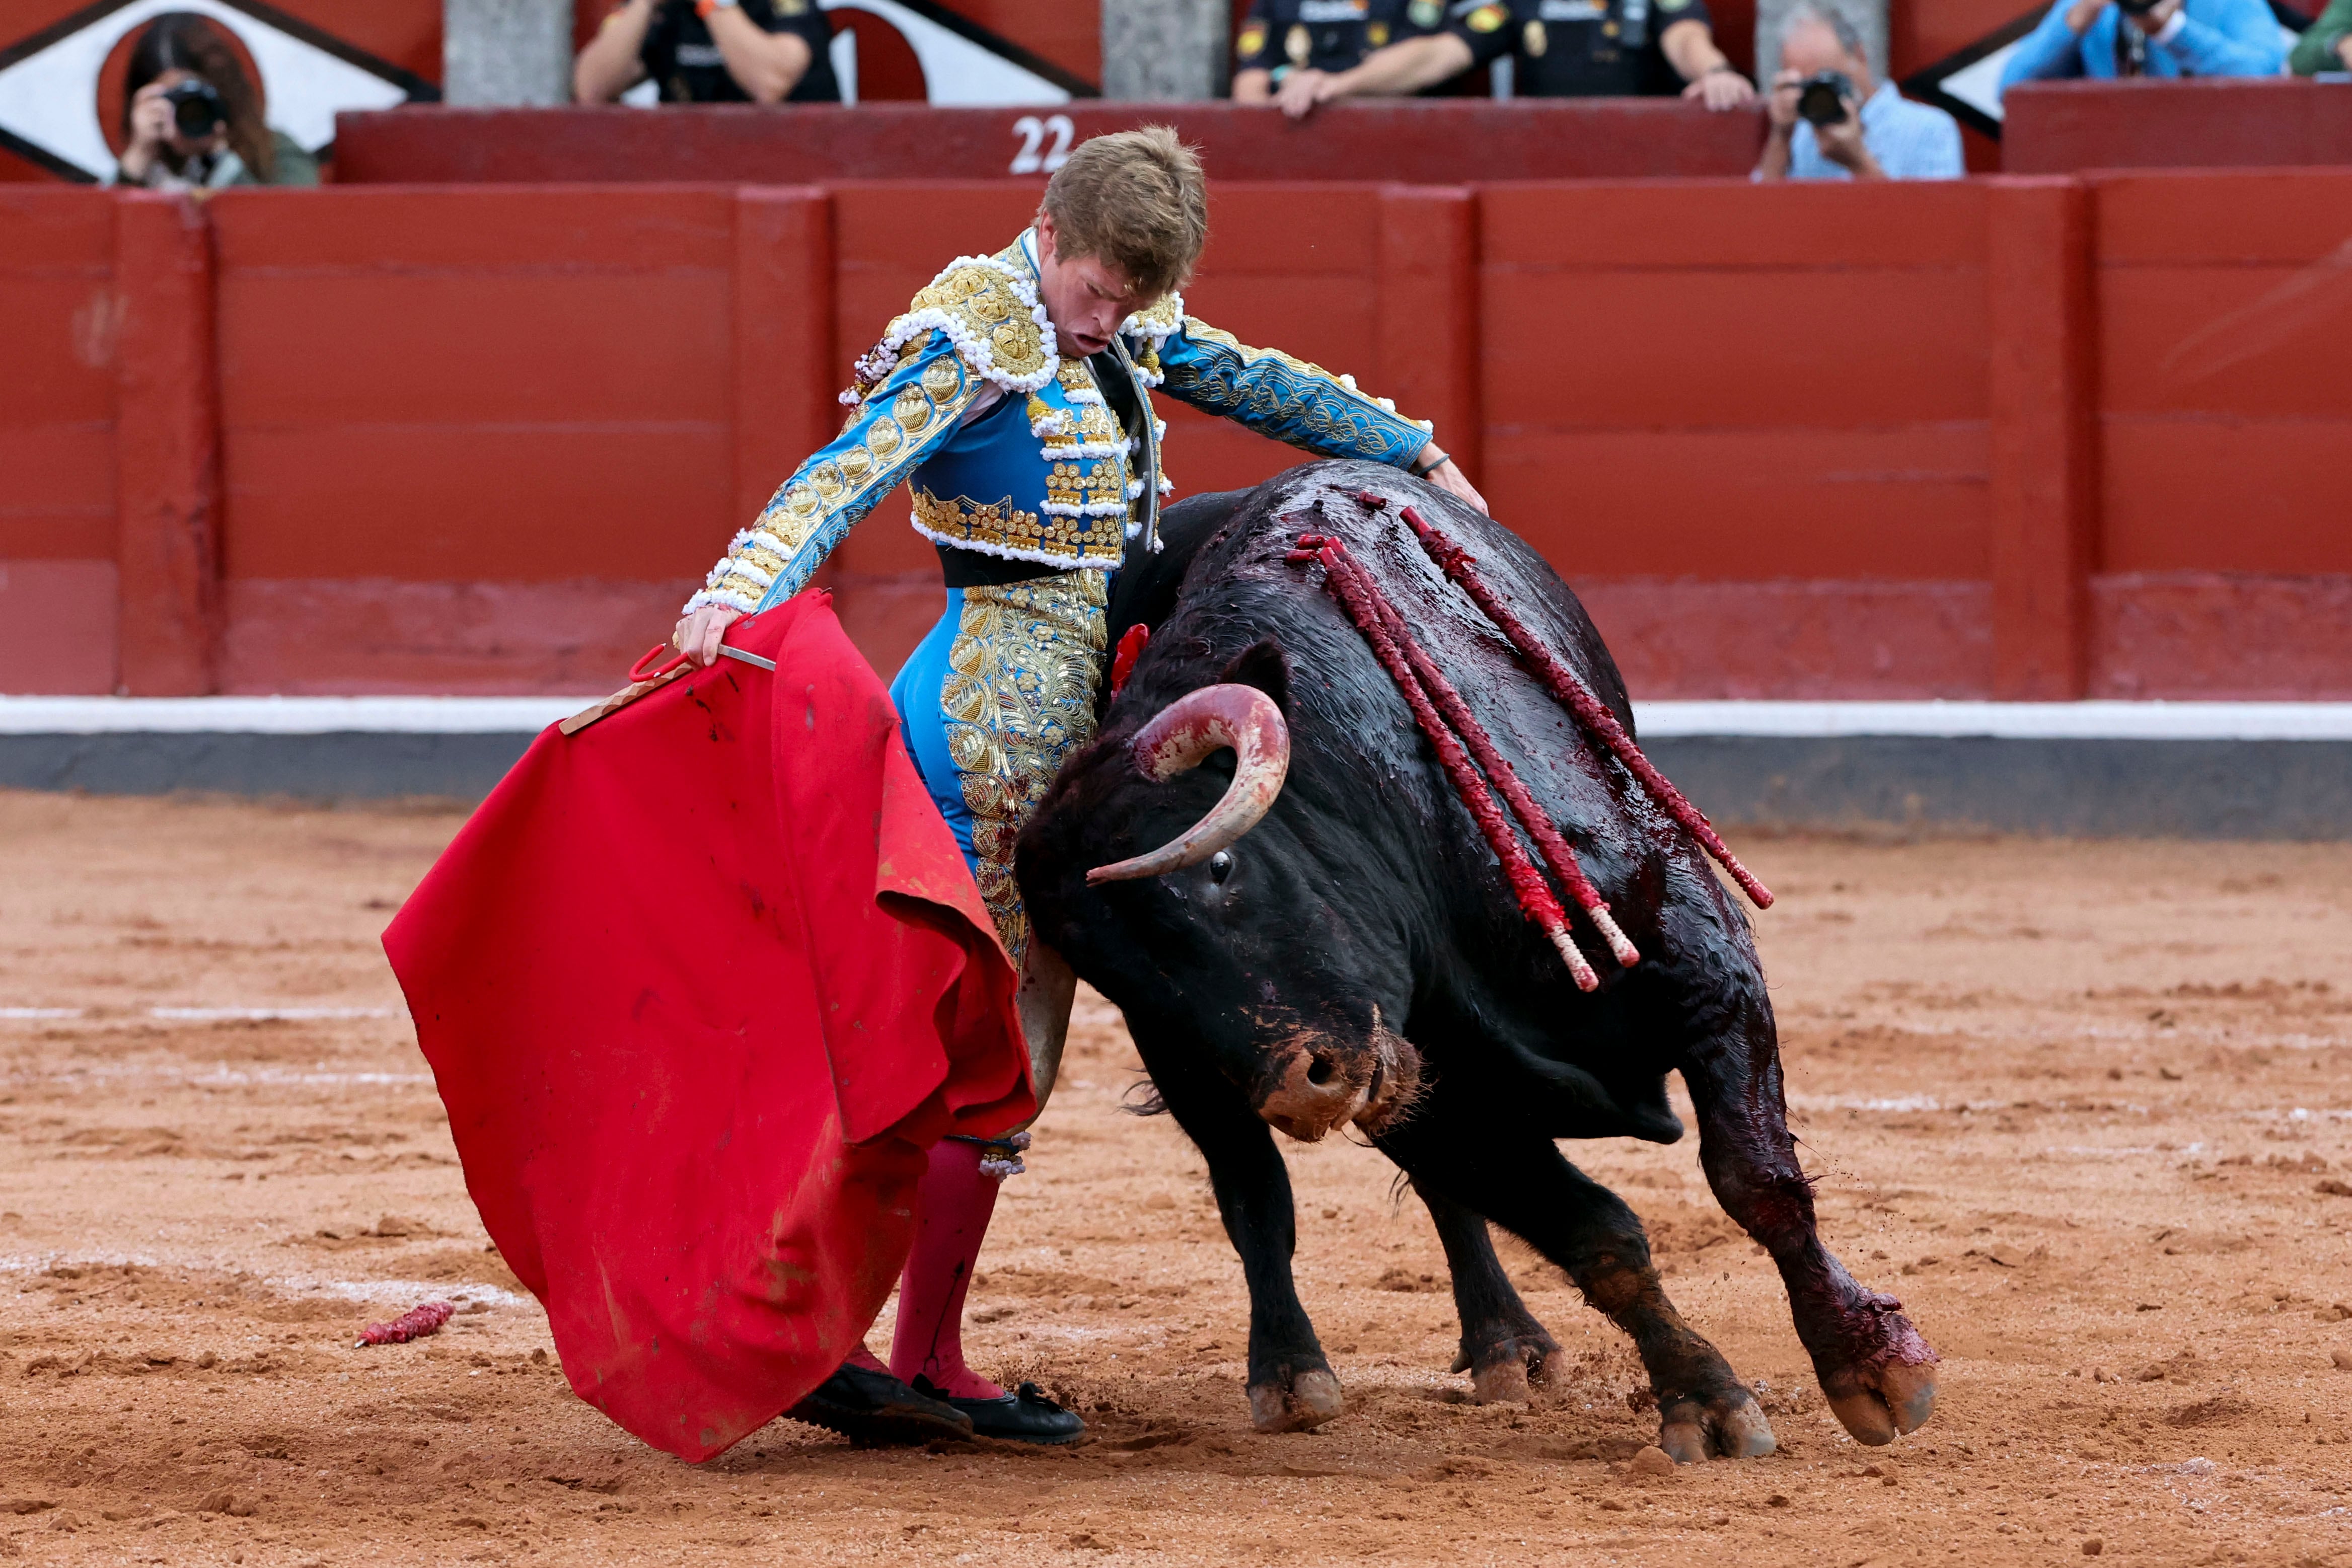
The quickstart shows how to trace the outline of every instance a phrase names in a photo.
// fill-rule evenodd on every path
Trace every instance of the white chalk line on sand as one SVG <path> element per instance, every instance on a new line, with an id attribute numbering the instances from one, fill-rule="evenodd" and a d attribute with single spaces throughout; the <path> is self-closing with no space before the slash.
<path id="1" fill-rule="evenodd" d="M 202 1088 L 264 1086 L 389 1086 L 433 1083 L 431 1073 L 370 1071 L 341 1071 L 269 1068 L 236 1069 L 223 1064 L 207 1071 L 163 1066 L 103 1064 L 74 1067 L 50 1072 L 8 1072 L 5 1081 L 16 1082 L 101 1082 L 164 1081 Z"/>
<path id="2" fill-rule="evenodd" d="M 2014 1111 L 2056 1112 L 2074 1113 L 2112 1113 L 2149 1114 L 2149 1107 L 2137 1103 L 2100 1103 L 2090 1107 L 2060 1102 L 2020 1102 L 2009 1100 L 1941 1101 L 1925 1094 L 1874 1097 L 1831 1096 L 1789 1093 L 1786 1100 L 1792 1108 L 1806 1111 L 1845 1110 L 1887 1113 L 1961 1113 L 1979 1114 Z"/>
<path id="3" fill-rule="evenodd" d="M 145 1254 L 77 1254 L 50 1252 L 0 1256 L 0 1274 L 45 1275 L 60 1267 L 82 1269 L 134 1268 L 244 1278 L 276 1291 L 322 1294 L 356 1301 L 436 1297 L 466 1306 L 477 1302 L 493 1306 L 525 1305 L 531 1298 L 494 1286 L 472 1282 L 398 1279 L 355 1281 L 301 1274 L 262 1276 L 224 1266 L 217 1260 L 170 1260 Z"/>
<path id="4" fill-rule="evenodd" d="M 358 1301 L 420 1297 L 447 1300 L 462 1306 L 477 1303 L 496 1306 L 524 1305 L 530 1298 L 494 1286 L 473 1283 L 402 1280 L 351 1281 L 320 1279 L 307 1275 L 271 1278 L 265 1282 L 276 1289 L 302 1290 Z"/>
<path id="5" fill-rule="evenodd" d="M 269 1005 L 221 1007 L 168 1006 L 151 1007 L 135 1015 L 161 1021 L 198 1022 L 241 1021 L 313 1021 L 387 1019 L 405 1016 L 404 1009 L 389 1007 Z M 0 1006 L 0 1020 L 70 1020 L 90 1017 L 91 1009 L 81 1007 Z"/>
<path id="6" fill-rule="evenodd" d="M 147 1009 L 150 1018 L 179 1021 L 255 1021 L 287 1020 L 297 1021 L 388 1018 L 402 1016 L 402 1009 L 383 1007 L 266 1006 L 262 1007 L 157 1007 Z"/>

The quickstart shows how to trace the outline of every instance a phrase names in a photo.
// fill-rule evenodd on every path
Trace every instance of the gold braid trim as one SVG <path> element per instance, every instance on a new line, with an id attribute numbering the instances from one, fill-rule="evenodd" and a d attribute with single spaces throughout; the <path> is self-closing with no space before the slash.
<path id="1" fill-rule="evenodd" d="M 1095 701 L 1107 641 L 1107 573 L 1085 569 L 1015 584 L 966 588 L 940 694 L 948 745 L 972 821 L 978 886 L 1016 967 L 1025 958 L 1031 929 L 1013 871 L 1015 839 L 1041 801 L 1064 760 L 1096 733 Z"/>

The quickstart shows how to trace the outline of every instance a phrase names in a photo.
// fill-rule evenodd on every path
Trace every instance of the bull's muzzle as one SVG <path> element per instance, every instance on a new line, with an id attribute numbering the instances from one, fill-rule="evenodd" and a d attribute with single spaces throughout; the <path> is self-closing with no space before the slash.
<path id="1" fill-rule="evenodd" d="M 1256 1108 L 1263 1118 L 1278 1130 L 1303 1142 L 1317 1142 L 1335 1128 L 1352 1124 L 1375 1135 L 1402 1119 L 1418 1095 L 1423 1077 L 1420 1057 L 1410 1043 L 1380 1025 L 1377 1011 L 1370 1040 L 1341 1042 L 1318 1032 L 1294 1036 L 1271 1051 L 1256 1094 Z"/>

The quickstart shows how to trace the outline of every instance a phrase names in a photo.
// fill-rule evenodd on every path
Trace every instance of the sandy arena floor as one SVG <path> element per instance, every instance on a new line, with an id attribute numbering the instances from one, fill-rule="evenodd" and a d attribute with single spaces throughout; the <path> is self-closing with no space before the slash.
<path id="1" fill-rule="evenodd" d="M 374 936 L 458 819 L 0 794 L 0 1557 L 74 1563 L 755 1562 L 1189 1563 L 2352 1563 L 2352 846 L 1746 841 L 1782 903 L 1759 921 L 1827 1237 L 1861 1276 L 1899 1294 L 1945 1359 L 1937 1421 L 1888 1451 L 1857 1448 L 1822 1407 L 1768 1262 L 1719 1216 L 1696 1173 L 1695 1145 L 1588 1145 L 1576 1155 L 1644 1214 L 1679 1304 L 1765 1394 L 1781 1452 L 1643 1483 L 1623 1462 L 1654 1430 L 1627 1406 L 1639 1372 L 1624 1342 L 1530 1254 L 1512 1267 L 1567 1351 L 1556 1387 L 1531 1408 L 1467 1404 L 1437 1245 L 1416 1203 L 1392 1204 L 1386 1162 L 1341 1141 L 1289 1150 L 1301 1197 L 1301 1286 L 1349 1393 L 1350 1414 L 1316 1435 L 1256 1437 L 1242 1398 L 1243 1291 L 1196 1157 L 1171 1124 L 1118 1113 L 1135 1063 L 1113 1012 L 1091 1000 L 1026 1176 L 1008 1186 L 974 1297 L 979 1364 L 1041 1382 L 1087 1412 L 1097 1440 L 1070 1451 L 866 1452 L 782 1422 L 698 1470 L 640 1447 L 572 1396 L 551 1362 L 542 1316 L 487 1249 Z M 447 1333 L 407 1347 L 354 1351 L 355 1329 L 439 1293 L 467 1303 Z"/>

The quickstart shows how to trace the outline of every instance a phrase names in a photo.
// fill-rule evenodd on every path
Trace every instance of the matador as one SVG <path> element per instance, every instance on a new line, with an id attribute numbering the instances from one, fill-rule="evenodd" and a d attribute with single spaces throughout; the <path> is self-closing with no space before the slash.
<path id="1" fill-rule="evenodd" d="M 913 526 L 939 548 L 947 609 L 889 686 L 907 748 L 964 856 L 1021 982 L 1020 1014 L 1039 1107 L 1053 1088 L 1075 984 L 1066 966 L 1034 938 L 1013 873 L 1015 840 L 1066 758 L 1092 737 L 1106 661 L 1108 585 L 1132 540 L 1152 549 L 1167 478 L 1154 391 L 1318 455 L 1387 462 L 1485 506 L 1423 423 L 1323 369 L 1276 350 L 1251 348 L 1186 312 L 1181 293 L 1207 240 L 1207 194 L 1199 162 L 1171 131 L 1155 127 L 1097 137 L 1081 145 L 1050 180 L 1034 225 L 993 256 L 959 257 L 937 276 L 856 364 L 845 428 L 790 476 L 687 605 L 673 643 L 697 664 L 709 665 L 730 622 L 798 594 L 850 529 L 903 481 L 911 486 Z M 960 1334 L 965 1297 L 1003 1176 L 1019 1169 L 1027 1134 L 987 1142 L 950 1138 L 936 1145 L 919 1188 L 917 1235 L 903 1274 L 888 1368 L 862 1348 L 791 1414 L 872 1443 L 967 1435 L 1048 1443 L 1076 1440 L 1084 1424 L 1028 1384 L 1008 1392 L 966 1364 Z"/>

